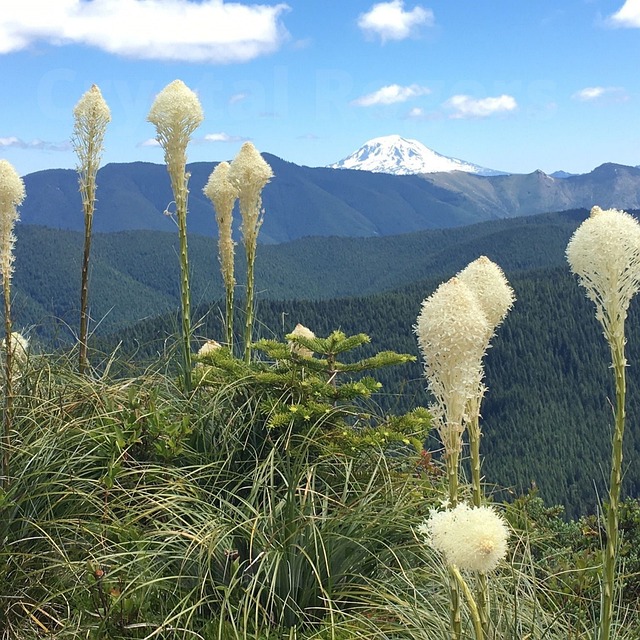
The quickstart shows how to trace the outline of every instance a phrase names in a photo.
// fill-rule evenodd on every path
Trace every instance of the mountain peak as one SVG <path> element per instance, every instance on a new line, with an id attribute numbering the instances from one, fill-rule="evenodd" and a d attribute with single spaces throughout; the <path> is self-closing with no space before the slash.
<path id="1" fill-rule="evenodd" d="M 396 134 L 373 138 L 368 141 L 356 151 L 347 157 L 329 166 L 330 168 L 363 170 L 379 173 L 385 173 L 397 175 L 407 175 L 439 172 L 462 171 L 482 175 L 497 175 L 502 173 L 455 158 L 448 157 L 438 153 L 416 140 L 405 138 Z"/>

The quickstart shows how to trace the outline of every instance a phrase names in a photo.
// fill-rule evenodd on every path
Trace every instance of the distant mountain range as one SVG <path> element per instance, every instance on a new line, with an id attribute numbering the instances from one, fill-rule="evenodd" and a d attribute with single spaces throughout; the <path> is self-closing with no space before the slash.
<path id="1" fill-rule="evenodd" d="M 483 176 L 461 171 L 430 173 L 419 175 L 392 175 L 364 171 L 299 166 L 269 154 L 263 154 L 276 175 L 263 194 L 265 213 L 260 242 L 279 243 L 309 236 L 365 237 L 394 235 L 429 229 L 456 227 L 484 221 L 577 208 L 590 208 L 594 205 L 627 209 L 640 209 L 640 168 L 606 163 L 587 174 L 554 179 L 540 171 L 529 174 Z M 165 165 L 135 162 L 126 164 L 108 164 L 99 170 L 94 231 L 99 232 L 134 230 L 175 231 L 175 224 L 164 212 L 172 207 L 173 197 Z M 84 225 L 76 171 L 59 169 L 36 172 L 24 177 L 27 195 L 21 210 L 23 223 L 80 231 Z M 190 164 L 189 232 L 213 237 L 217 232 L 213 209 L 201 190 L 216 164 L 203 162 Z"/>
<path id="2" fill-rule="evenodd" d="M 439 172 L 461 171 L 478 175 L 501 175 L 505 172 L 489 169 L 455 158 L 445 156 L 429 148 L 417 140 L 407 139 L 396 134 L 372 139 L 368 141 L 356 151 L 340 161 L 328 166 L 337 169 L 352 169 L 396 175 L 410 175 Z"/>

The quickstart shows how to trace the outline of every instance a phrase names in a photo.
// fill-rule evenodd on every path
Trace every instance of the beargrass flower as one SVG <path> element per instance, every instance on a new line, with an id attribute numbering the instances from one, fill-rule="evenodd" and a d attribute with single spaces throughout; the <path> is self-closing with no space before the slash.
<path id="1" fill-rule="evenodd" d="M 623 473 L 623 447 L 626 418 L 626 390 L 625 323 L 630 301 L 640 288 L 640 224 L 629 214 L 615 209 L 603 210 L 599 207 L 593 207 L 589 218 L 583 222 L 573 235 L 566 249 L 566 254 L 572 271 L 578 276 L 580 283 L 586 290 L 587 297 L 595 303 L 597 319 L 601 324 L 610 349 L 615 380 L 616 396 L 614 412 L 615 426 L 612 437 L 612 457 L 609 486 L 609 497 L 606 515 L 606 539 L 601 585 L 602 590 L 599 639 L 610 640 L 614 615 L 614 602 L 623 596 L 616 591 L 623 588 L 617 577 L 617 561 L 619 542 L 619 505 Z"/>
<path id="2" fill-rule="evenodd" d="M 186 171 L 186 151 L 191 135 L 204 119 L 202 108 L 196 94 L 180 80 L 175 80 L 164 88 L 156 97 L 148 115 L 148 120 L 156 126 L 156 138 L 163 149 L 176 205 L 176 214 L 180 246 L 182 341 L 183 375 L 185 390 L 191 392 L 191 322 L 187 227 L 186 220 L 187 216 L 188 184 L 189 175 Z"/>
<path id="3" fill-rule="evenodd" d="M 258 233 L 262 224 L 263 216 L 261 194 L 262 190 L 273 176 L 271 168 L 251 142 L 245 142 L 239 152 L 230 165 L 229 178 L 237 187 L 240 213 L 242 219 L 240 228 L 245 249 L 247 267 L 244 345 L 244 356 L 245 362 L 249 363 L 251 358 L 251 347 L 254 306 L 254 270 Z"/>
<path id="4" fill-rule="evenodd" d="M 226 285 L 235 286 L 234 269 L 234 248 L 235 244 L 232 238 L 233 207 L 238 196 L 238 186 L 229 179 L 230 166 L 229 162 L 220 162 L 211 173 L 203 191 L 213 204 L 215 211 L 219 232 L 218 244 L 222 275 Z"/>
<path id="5" fill-rule="evenodd" d="M 85 231 L 81 283 L 79 346 L 79 369 L 82 374 L 88 365 L 87 356 L 87 342 L 89 315 L 87 311 L 88 301 L 89 262 L 93 219 L 96 197 L 96 178 L 99 167 L 107 125 L 111 119 L 110 111 L 98 87 L 94 84 L 80 99 L 74 109 L 74 130 L 72 138 L 73 146 L 78 158 L 77 169 L 84 213 Z"/>
<path id="6" fill-rule="evenodd" d="M 292 353 L 303 357 L 310 358 L 313 356 L 313 351 L 292 340 L 289 340 L 289 346 Z M 310 339 L 316 338 L 314 332 L 300 323 L 299 322 L 289 336 L 294 337 L 300 337 Z"/>
<path id="7" fill-rule="evenodd" d="M 74 130 L 72 138 L 72 143 L 79 160 L 78 167 L 80 190 L 86 215 L 92 215 L 95 198 L 95 181 L 100 162 L 107 125 L 111 120 L 110 110 L 102 95 L 98 86 L 94 84 L 80 99 L 74 108 Z"/>
<path id="8" fill-rule="evenodd" d="M 457 274 L 457 278 L 466 284 L 475 295 L 491 327 L 494 331 L 503 321 L 515 301 L 515 295 L 502 270 L 498 265 L 485 256 L 482 256 L 472 262 Z"/>
<path id="9" fill-rule="evenodd" d="M 28 339 L 20 333 L 14 331 L 11 335 L 11 340 L 13 352 L 14 363 L 20 365 L 24 365 L 28 359 L 29 345 Z"/>
<path id="10" fill-rule="evenodd" d="M 418 532 L 424 535 L 429 545 L 443 554 L 448 564 L 457 566 L 460 570 L 476 571 L 483 574 L 494 570 L 507 555 L 509 531 L 505 520 L 490 506 L 471 507 L 464 503 L 459 503 L 455 508 L 444 511 L 432 510 L 429 517 L 418 527 Z"/>
<path id="11" fill-rule="evenodd" d="M 251 142 L 245 142 L 230 165 L 229 178 L 237 184 L 240 210 L 242 220 L 241 229 L 245 244 L 255 244 L 262 221 L 262 207 L 261 194 L 262 190 L 273 176 L 271 168 Z"/>
<path id="12" fill-rule="evenodd" d="M 596 304 L 596 317 L 603 327 L 606 339 L 620 339 L 631 298 L 640 290 L 640 226 L 636 220 L 626 212 L 614 209 L 604 210 L 597 206 L 592 208 L 590 217 L 581 224 L 572 237 L 566 249 L 566 255 L 572 271 L 579 277 L 580 284 L 586 289 L 586 295 Z"/>
<path id="13" fill-rule="evenodd" d="M 228 162 L 221 162 L 213 170 L 203 190 L 214 206 L 216 219 L 218 227 L 218 254 L 226 295 L 226 302 L 225 325 L 227 342 L 231 351 L 233 348 L 234 334 L 233 330 L 234 308 L 234 290 L 236 282 L 234 275 L 234 248 L 235 244 L 232 237 L 233 213 L 234 205 L 238 195 L 238 186 L 229 178 L 230 166 Z"/>
<path id="14" fill-rule="evenodd" d="M 10 163 L 5 160 L 0 160 L 0 272 L 5 282 L 10 281 L 13 273 L 13 265 L 14 259 L 13 250 L 16 239 L 14 232 L 15 223 L 20 219 L 17 208 L 25 198 L 25 189 L 23 181 Z"/>
<path id="15" fill-rule="evenodd" d="M 466 284 L 455 277 L 440 285 L 432 295 L 423 301 L 415 330 L 424 362 L 424 367 L 429 389 L 437 400 L 434 409 L 447 451 L 459 450 L 461 445 L 459 435 L 462 431 L 467 402 L 477 391 L 478 381 L 482 376 L 482 360 L 492 329 L 475 296 Z"/>
<path id="16" fill-rule="evenodd" d="M 169 168 L 184 168 L 186 161 L 186 150 L 191 136 L 204 119 L 203 111 L 197 95 L 180 80 L 175 80 L 165 87 L 156 97 L 147 118 L 156 128 L 157 134 L 156 138 L 165 152 L 165 162 Z"/>
<path id="17" fill-rule="evenodd" d="M 200 348 L 196 354 L 201 357 L 209 355 L 217 351 L 223 347 L 217 341 L 213 340 L 207 340 Z"/>

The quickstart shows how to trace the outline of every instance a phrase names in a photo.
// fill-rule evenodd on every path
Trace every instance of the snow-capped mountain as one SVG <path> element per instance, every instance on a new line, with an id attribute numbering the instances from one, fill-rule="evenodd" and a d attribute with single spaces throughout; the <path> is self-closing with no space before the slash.
<path id="1" fill-rule="evenodd" d="M 407 139 L 396 134 L 372 139 L 368 141 L 356 151 L 347 157 L 329 166 L 328 168 L 353 169 L 398 175 L 405 175 L 426 173 L 460 171 L 482 175 L 499 175 L 505 173 L 482 167 L 462 160 L 442 155 L 432 150 L 417 140 Z"/>

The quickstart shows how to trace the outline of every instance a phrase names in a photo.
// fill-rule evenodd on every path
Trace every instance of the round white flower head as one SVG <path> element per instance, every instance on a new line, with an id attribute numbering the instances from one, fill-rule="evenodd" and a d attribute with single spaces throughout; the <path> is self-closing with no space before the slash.
<path id="1" fill-rule="evenodd" d="M 234 243 L 232 237 L 233 207 L 238 196 L 237 186 L 229 178 L 230 166 L 228 162 L 220 162 L 211 173 L 203 191 L 213 204 L 219 231 L 218 244 L 222 275 L 227 286 L 235 286 L 234 269 Z"/>
<path id="2" fill-rule="evenodd" d="M 443 422 L 453 429 L 459 429 L 463 419 L 467 402 L 472 395 L 477 392 L 478 382 L 482 377 L 482 359 L 492 330 L 475 296 L 465 283 L 455 277 L 440 285 L 432 295 L 423 301 L 421 310 L 414 328 L 424 361 L 424 368 L 429 388 L 440 408 Z"/>
<path id="3" fill-rule="evenodd" d="M 24 366 L 28 360 L 29 346 L 29 342 L 27 338 L 18 332 L 11 332 L 11 338 L 12 352 L 15 364 L 19 366 Z"/>
<path id="4" fill-rule="evenodd" d="M 493 508 L 486 506 L 472 507 L 460 502 L 454 509 L 443 511 L 432 510 L 428 519 L 418 527 L 418 531 L 423 534 L 430 546 L 444 554 L 447 564 L 456 565 L 459 569 L 486 573 L 494 570 L 507 554 L 509 533 L 506 522 Z"/>
<path id="5" fill-rule="evenodd" d="M 5 280 L 10 280 L 13 270 L 14 255 L 13 250 L 16 238 L 13 232 L 15 224 L 19 218 L 17 208 L 25 198 L 25 188 L 22 180 L 12 165 L 7 160 L 0 160 L 0 272 Z"/>
<path id="6" fill-rule="evenodd" d="M 489 323 L 494 330 L 501 324 L 515 301 L 515 295 L 502 270 L 498 265 L 485 256 L 480 256 L 457 274 L 458 279 L 465 283 L 476 296 L 481 307 Z"/>
<path id="7" fill-rule="evenodd" d="M 214 340 L 208 340 L 199 348 L 197 355 L 200 356 L 206 356 L 222 348 L 220 344 Z"/>
<path id="8" fill-rule="evenodd" d="M 197 95 L 180 80 L 174 80 L 161 91 L 156 97 L 147 118 L 156 128 L 158 141 L 165 151 L 165 163 L 171 167 L 183 167 L 186 163 L 186 149 L 191 135 L 204 119 L 203 111 Z"/>
<path id="9" fill-rule="evenodd" d="M 627 213 L 616 209 L 603 210 L 599 207 L 593 207 L 590 217 L 582 223 L 573 235 L 566 249 L 566 255 L 572 271 L 579 277 L 580 284 L 585 287 L 587 296 L 596 304 L 596 317 L 603 327 L 605 335 L 608 339 L 624 340 L 624 325 L 630 301 L 640 288 L 640 225 L 637 220 Z"/>
<path id="10" fill-rule="evenodd" d="M 237 185 L 241 217 L 242 217 L 241 230 L 246 243 L 255 244 L 262 221 L 261 216 L 262 209 L 261 196 L 261 191 L 273 176 L 273 171 L 251 142 L 245 142 L 230 165 L 229 178 Z"/>
<path id="11" fill-rule="evenodd" d="M 312 350 L 297 343 L 289 339 L 289 346 L 292 353 L 305 357 L 311 358 L 313 354 Z M 309 339 L 312 339 L 316 337 L 314 332 L 300 323 L 299 322 L 289 336 L 298 336 Z"/>

